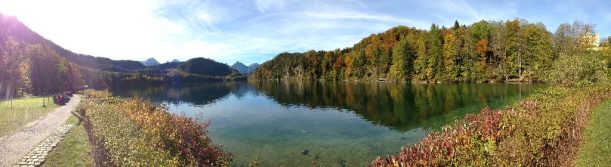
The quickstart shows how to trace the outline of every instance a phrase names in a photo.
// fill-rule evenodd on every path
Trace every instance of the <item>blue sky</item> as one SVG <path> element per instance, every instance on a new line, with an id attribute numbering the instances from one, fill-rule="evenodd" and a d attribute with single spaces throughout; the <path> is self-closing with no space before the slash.
<path id="1" fill-rule="evenodd" d="M 554 0 L 535 1 L 447 0 L 384 0 L 310 0 L 184 0 L 56 0 L 52 1 L 34 0 L 0 0 L 0 12 L 16 16 L 32 29 L 49 39 L 74 52 L 119 59 L 143 60 L 150 57 L 154 57 L 162 62 L 174 59 L 185 60 L 195 57 L 205 57 L 229 64 L 239 61 L 246 63 L 261 63 L 270 59 L 281 52 L 292 52 L 312 50 L 329 50 L 348 47 L 370 34 L 382 32 L 397 25 L 404 25 L 424 29 L 428 29 L 432 23 L 449 26 L 456 20 L 463 24 L 469 24 L 481 20 L 502 20 L 521 18 L 533 22 L 543 22 L 552 33 L 559 24 L 576 20 L 597 25 L 596 29 L 602 37 L 611 36 L 611 1 L 599 0 L 566 1 Z"/>

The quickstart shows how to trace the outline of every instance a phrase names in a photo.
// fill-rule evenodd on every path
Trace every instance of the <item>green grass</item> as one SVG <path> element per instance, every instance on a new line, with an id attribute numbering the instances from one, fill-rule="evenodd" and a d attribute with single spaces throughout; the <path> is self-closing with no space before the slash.
<path id="1" fill-rule="evenodd" d="M 50 153 L 45 162 L 42 166 L 65 166 L 69 167 L 73 166 L 75 167 L 88 166 L 92 166 L 92 161 L 90 157 L 90 149 L 88 140 L 87 135 L 82 122 L 81 125 L 73 127 L 70 131 L 58 144 Z M 76 125 L 79 119 L 72 115 L 67 122 Z"/>
<path id="2" fill-rule="evenodd" d="M 576 166 L 607 166 L 611 164 L 611 121 L 609 120 L 611 117 L 611 100 L 608 100 L 603 103 L 599 107 L 592 111 L 592 114 L 585 131 L 584 136 L 584 142 L 578 156 L 577 162 Z"/>
<path id="3" fill-rule="evenodd" d="M 11 101 L 0 101 L 0 137 L 10 134 L 15 131 L 17 131 L 24 127 L 28 123 L 46 115 L 48 113 L 54 110 L 58 106 L 53 103 L 50 97 L 47 102 L 47 97 L 30 97 L 17 99 L 12 100 L 12 108 L 11 105 Z M 45 101 L 46 107 L 43 107 L 43 100 Z"/>

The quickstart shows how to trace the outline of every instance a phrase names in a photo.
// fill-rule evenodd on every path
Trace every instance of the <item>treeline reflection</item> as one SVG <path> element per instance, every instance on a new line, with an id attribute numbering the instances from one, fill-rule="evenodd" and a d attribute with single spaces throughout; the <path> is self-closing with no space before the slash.
<path id="1" fill-rule="evenodd" d="M 346 111 L 353 112 L 372 123 L 403 131 L 416 127 L 438 128 L 468 113 L 478 111 L 483 107 L 488 106 L 494 108 L 502 107 L 524 97 L 542 86 L 530 84 L 407 84 L 358 82 L 282 81 L 255 81 L 251 82 L 222 82 L 187 85 L 155 85 L 139 84 L 123 85 L 110 90 L 117 95 L 131 97 L 141 97 L 159 103 L 163 102 L 173 104 L 187 103 L 191 105 L 205 105 L 221 101 L 232 93 L 238 98 L 263 95 L 284 106 L 303 106 L 311 108 L 340 109 Z"/>
<path id="2" fill-rule="evenodd" d="M 256 89 L 281 104 L 289 106 L 294 105 L 305 106 L 315 108 L 334 108 L 347 109 L 354 112 L 372 123 L 400 130 L 408 130 L 414 127 L 423 127 L 437 128 L 457 118 L 461 118 L 466 113 L 479 111 L 482 107 L 488 106 L 495 108 L 502 107 L 530 93 L 542 85 L 520 84 L 405 84 L 361 82 L 296 82 L 268 81 L 266 82 L 252 82 Z"/>

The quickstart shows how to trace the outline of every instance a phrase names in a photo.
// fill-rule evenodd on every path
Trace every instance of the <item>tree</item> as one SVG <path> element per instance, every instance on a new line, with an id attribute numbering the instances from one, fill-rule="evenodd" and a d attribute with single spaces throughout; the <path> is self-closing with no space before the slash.
<path id="1" fill-rule="evenodd" d="M 607 37 L 601 40 L 600 45 L 599 43 L 599 47 L 611 47 L 611 36 Z"/>
<path id="2" fill-rule="evenodd" d="M 64 60 L 56 53 L 49 48 L 37 44 L 27 46 L 26 51 L 31 59 L 31 75 L 33 88 L 32 93 L 38 95 L 45 95 L 62 91 L 68 89 L 68 75 L 69 71 L 67 65 L 69 64 Z"/>
<path id="3" fill-rule="evenodd" d="M 590 24 L 586 24 L 576 21 L 571 24 L 567 23 L 560 24 L 555 33 L 553 39 L 555 51 L 558 56 L 571 55 L 585 55 L 579 53 L 586 51 L 587 49 L 595 47 L 594 45 L 594 26 Z"/>
<path id="4" fill-rule="evenodd" d="M 430 32 L 427 39 L 430 47 L 428 51 L 429 56 L 430 55 L 426 72 L 427 79 L 433 81 L 442 79 L 441 74 L 441 67 L 440 63 L 442 55 L 442 47 L 443 43 L 442 39 L 441 30 L 434 23 L 433 25 L 432 23 Z"/>
<path id="5" fill-rule="evenodd" d="M 414 58 L 414 54 L 408 40 L 407 39 L 403 39 L 398 43 L 396 45 L 393 49 L 392 56 L 392 63 L 389 74 L 392 79 L 400 80 L 404 80 L 410 77 L 411 72 L 413 67 L 412 64 Z"/>
<path id="6" fill-rule="evenodd" d="M 444 77 L 442 78 L 446 81 L 456 81 L 457 79 L 458 68 L 456 66 L 456 60 L 459 54 L 459 52 L 460 46 L 454 30 L 450 30 L 452 31 L 446 31 L 444 38 L 443 51 L 443 71 Z"/>
<path id="7" fill-rule="evenodd" d="M 470 30 L 463 26 L 457 32 L 460 38 L 462 45 L 460 48 L 460 53 L 458 57 L 457 62 L 459 77 L 459 81 L 473 81 L 475 77 L 474 69 L 475 63 L 475 43 L 473 38 L 470 32 Z"/>
<path id="8" fill-rule="evenodd" d="M 25 78 L 19 75 L 24 73 L 20 71 L 20 66 L 23 65 L 22 61 L 27 58 L 23 52 L 23 44 L 20 42 L 15 40 L 13 37 L 9 36 L 2 45 L 2 53 L 0 53 L 0 89 L 1 93 L 0 98 L 12 99 L 17 91 L 21 89 L 25 85 L 20 85 L 20 83 L 27 83 L 20 80 Z"/>
<path id="9" fill-rule="evenodd" d="M 460 27 L 460 25 L 456 19 L 452 28 L 452 30 L 458 30 Z"/>
<path id="10" fill-rule="evenodd" d="M 356 57 L 353 61 L 352 66 L 357 68 L 353 70 L 353 72 L 357 78 L 360 78 L 364 76 L 364 67 L 366 63 L 365 64 L 366 58 L 365 53 L 363 50 L 359 50 L 361 51 L 356 52 Z"/>
<path id="11" fill-rule="evenodd" d="M 427 53 L 427 44 L 426 39 L 423 37 L 426 36 L 427 32 L 420 34 L 416 39 L 416 58 L 414 62 L 414 69 L 415 79 L 419 81 L 426 81 L 427 79 L 426 74 L 426 70 L 428 66 L 429 57 L 430 57 Z"/>
<path id="12" fill-rule="evenodd" d="M 487 76 L 487 72 L 486 68 L 488 56 L 490 32 L 490 27 L 487 21 L 482 20 L 478 22 L 471 25 L 470 30 L 472 37 L 476 41 L 475 47 L 476 53 L 476 57 L 474 57 L 475 64 L 474 71 L 476 81 L 482 81 L 488 78 Z"/>
<path id="13" fill-rule="evenodd" d="M 379 50 L 378 57 L 379 56 L 377 68 L 378 68 L 378 72 L 377 76 L 380 77 L 387 77 L 386 75 L 388 72 L 391 65 L 392 59 L 391 51 L 384 49 L 379 49 L 378 52 Z"/>
<path id="14" fill-rule="evenodd" d="M 503 22 L 492 22 L 491 25 L 491 34 L 490 49 L 492 50 L 493 62 L 494 70 L 492 75 L 494 78 L 501 77 L 506 81 L 508 80 L 507 57 L 506 40 L 506 31 Z"/>
<path id="15" fill-rule="evenodd" d="M 529 79 L 533 80 L 532 75 L 534 74 L 535 79 L 545 76 L 544 70 L 545 72 L 551 67 L 551 63 L 553 60 L 552 51 L 552 43 L 551 34 L 547 31 L 542 23 L 537 24 L 529 24 L 524 28 L 525 38 L 525 45 L 527 46 L 524 50 L 523 62 L 528 72 Z"/>
<path id="16" fill-rule="evenodd" d="M 507 64 L 508 74 L 510 77 L 513 76 L 521 78 L 522 75 L 521 56 L 524 44 L 523 39 L 523 35 L 522 30 L 521 21 L 517 19 L 505 22 L 506 38 L 506 46 L 505 46 L 507 53 L 507 61 L 506 59 Z"/>

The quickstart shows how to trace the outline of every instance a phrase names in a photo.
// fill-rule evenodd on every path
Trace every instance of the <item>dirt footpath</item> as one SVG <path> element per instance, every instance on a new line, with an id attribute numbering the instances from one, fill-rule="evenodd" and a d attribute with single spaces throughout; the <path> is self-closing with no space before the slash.
<path id="1" fill-rule="evenodd" d="M 70 116 L 72 111 L 77 107 L 80 102 L 81 98 L 79 95 L 74 95 L 71 99 L 69 103 L 56 109 L 43 118 L 29 123 L 24 129 L 9 135 L 0 138 L 0 167 L 10 166 L 14 165 L 33 148 L 56 130 L 62 126 Z"/>

